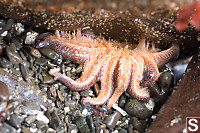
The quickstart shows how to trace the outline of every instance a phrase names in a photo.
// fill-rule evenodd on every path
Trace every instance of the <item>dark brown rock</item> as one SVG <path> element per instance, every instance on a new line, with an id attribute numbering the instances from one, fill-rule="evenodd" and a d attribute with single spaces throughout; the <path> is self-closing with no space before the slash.
<path id="1" fill-rule="evenodd" d="M 175 92 L 168 99 L 159 112 L 156 119 L 151 125 L 148 129 L 148 132 L 151 133 L 157 132 L 162 133 L 174 133 L 183 132 L 183 131 L 186 127 L 186 117 L 197 117 L 199 116 L 200 104 L 200 57 L 200 46 L 199 49 L 197 53 L 195 54 L 190 62 L 185 74 L 179 84 Z"/>

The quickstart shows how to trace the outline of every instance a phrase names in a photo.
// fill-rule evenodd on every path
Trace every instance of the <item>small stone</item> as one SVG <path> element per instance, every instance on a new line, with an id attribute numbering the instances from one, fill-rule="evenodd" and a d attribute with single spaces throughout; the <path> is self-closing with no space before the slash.
<path id="1" fill-rule="evenodd" d="M 5 58 L 1 58 L 0 61 L 0 63 L 1 67 L 6 68 L 12 68 L 13 66 L 13 65 L 10 61 Z"/>
<path id="2" fill-rule="evenodd" d="M 29 53 L 35 57 L 40 58 L 41 56 L 41 54 L 39 50 L 30 46 L 25 46 L 27 47 L 23 47 L 27 52 L 28 53 Z"/>
<path id="3" fill-rule="evenodd" d="M 76 71 L 74 72 L 79 73 L 83 71 L 83 65 L 79 65 L 76 69 Z"/>
<path id="4" fill-rule="evenodd" d="M 145 132 L 145 130 L 147 126 L 147 124 L 145 120 L 139 120 L 135 117 L 133 117 L 130 119 L 130 123 L 128 123 L 132 125 L 134 129 L 138 130 L 140 132 Z"/>
<path id="5" fill-rule="evenodd" d="M 9 96 L 9 92 L 8 87 L 4 82 L 0 81 L 0 103 L 2 101 L 6 101 L 7 102 L 9 98 L 10 94 Z M 1 109 L 0 108 L 0 110 L 1 110 Z"/>
<path id="6" fill-rule="evenodd" d="M 36 123 L 36 127 L 39 129 L 43 132 L 47 130 L 48 129 L 48 125 L 47 124 L 49 123 L 44 122 L 47 120 L 39 121 L 41 120 L 34 122 Z M 42 117 L 43 117 L 43 116 L 42 115 Z M 46 118 L 45 117 L 45 119 L 46 119 Z"/>
<path id="7" fill-rule="evenodd" d="M 9 47 L 6 48 L 6 53 L 9 59 L 12 64 L 20 64 L 22 61 L 22 59 L 17 51 L 11 51 Z"/>
<path id="8" fill-rule="evenodd" d="M 7 120 L 7 123 L 16 128 L 20 128 L 21 124 L 24 119 L 23 117 L 16 114 L 13 114 L 11 115 L 9 120 Z"/>
<path id="9" fill-rule="evenodd" d="M 39 111 L 36 117 L 36 120 L 41 121 L 47 124 L 49 123 L 49 119 L 42 113 L 44 112 Z"/>
<path id="10" fill-rule="evenodd" d="M 4 49 L 2 45 L 0 45 L 0 56 L 4 55 L 3 54 L 3 49 Z"/>
<path id="11" fill-rule="evenodd" d="M 121 131 L 120 129 L 118 133 L 127 133 L 129 132 L 125 129 L 121 129 Z"/>
<path id="12" fill-rule="evenodd" d="M 50 128 L 48 128 L 46 132 L 47 133 L 56 133 L 56 131 L 54 129 Z"/>
<path id="13" fill-rule="evenodd" d="M 43 83 L 53 83 L 54 81 L 53 77 L 52 76 L 47 73 L 49 72 L 43 71 L 42 70 Z"/>
<path id="14" fill-rule="evenodd" d="M 39 105 L 26 103 L 26 105 L 23 105 L 19 107 L 19 113 L 24 114 L 30 115 L 34 115 L 39 113 L 39 108 L 41 107 L 37 106 Z"/>
<path id="15" fill-rule="evenodd" d="M 86 118 L 89 128 L 91 133 L 95 132 L 95 128 L 93 118 L 91 115 L 88 115 Z"/>
<path id="16" fill-rule="evenodd" d="M 6 30 L 9 30 L 12 26 L 14 24 L 14 20 L 13 19 L 9 19 L 8 21 L 7 19 L 6 26 Z"/>
<path id="17" fill-rule="evenodd" d="M 114 112 L 114 113 L 106 117 L 106 126 L 109 128 L 113 129 L 115 126 L 117 122 L 121 117 L 121 114 L 117 111 Z"/>
<path id="18" fill-rule="evenodd" d="M 16 76 L 18 77 L 21 76 L 21 72 L 13 68 L 11 68 L 12 73 Z"/>
<path id="19" fill-rule="evenodd" d="M 69 101 L 65 101 L 65 106 L 68 107 L 73 107 L 73 109 L 76 105 L 76 102 L 72 100 L 67 100 Z"/>
<path id="20" fill-rule="evenodd" d="M 73 94 L 76 100 L 79 100 L 80 98 L 80 94 L 77 92 L 73 92 Z"/>
<path id="21" fill-rule="evenodd" d="M 30 78 L 29 71 L 27 67 L 26 68 L 24 64 L 20 64 L 20 68 L 22 75 L 24 79 L 24 80 L 28 81 Z"/>
<path id="22" fill-rule="evenodd" d="M 51 94 L 55 99 L 57 97 L 56 88 L 55 86 L 51 86 L 50 88 L 49 86 L 49 89 L 51 93 Z"/>
<path id="23" fill-rule="evenodd" d="M 76 125 L 74 124 L 69 124 L 68 129 L 68 133 L 78 133 L 78 129 Z"/>
<path id="24" fill-rule="evenodd" d="M 35 115 L 31 115 L 25 118 L 25 122 L 29 124 L 30 125 L 32 123 L 36 120 L 36 116 Z"/>
<path id="25" fill-rule="evenodd" d="M 53 50 L 47 47 L 43 47 L 38 50 L 43 54 L 41 55 L 43 55 L 53 60 L 55 60 L 59 57 L 57 53 Z"/>
<path id="26" fill-rule="evenodd" d="M 52 127 L 54 129 L 61 128 L 63 126 L 62 121 L 61 121 L 59 116 L 58 115 L 56 110 L 55 110 L 51 113 L 50 122 L 49 124 L 51 128 Z"/>
<path id="27" fill-rule="evenodd" d="M 126 102 L 125 106 L 125 109 L 126 111 L 129 115 L 137 117 L 139 119 L 145 119 L 149 117 L 152 113 L 152 110 L 149 110 L 146 106 L 144 102 L 141 102 L 136 99 L 130 99 Z"/>
<path id="28" fill-rule="evenodd" d="M 100 129 L 105 130 L 106 128 L 106 124 L 103 124 L 99 126 Z"/>
<path id="29" fill-rule="evenodd" d="M 82 91 L 81 90 L 80 94 L 82 97 L 86 97 L 89 96 L 89 89 L 86 90 Z"/>
<path id="30" fill-rule="evenodd" d="M 125 96 L 124 94 L 120 96 L 119 101 L 119 107 L 123 108 L 125 104 L 127 99 L 126 94 Z"/>
<path id="31" fill-rule="evenodd" d="M 80 118 L 76 119 L 76 124 L 78 128 L 81 133 L 90 133 L 90 131 L 87 123 L 85 118 L 83 117 L 78 117 Z"/>
<path id="32" fill-rule="evenodd" d="M 3 127 L 6 127 L 9 131 L 9 133 L 16 133 L 17 132 L 15 128 L 8 124 L 9 123 L 4 122 L 3 125 Z"/>
<path id="33" fill-rule="evenodd" d="M 22 127 L 22 133 L 31 133 L 31 131 L 27 128 L 23 126 Z"/>
<path id="34" fill-rule="evenodd" d="M 61 102 L 64 102 L 65 99 L 64 98 L 61 92 L 62 91 L 57 90 L 57 93 L 59 98 Z"/>
<path id="35" fill-rule="evenodd" d="M 42 58 L 38 58 L 35 60 L 35 64 L 40 65 L 46 65 L 48 61 L 51 61 L 48 59 Z"/>

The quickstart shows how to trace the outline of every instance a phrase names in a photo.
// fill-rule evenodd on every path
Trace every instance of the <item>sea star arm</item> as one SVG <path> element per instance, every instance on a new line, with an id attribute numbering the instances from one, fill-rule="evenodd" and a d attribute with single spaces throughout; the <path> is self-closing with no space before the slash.
<path id="1" fill-rule="evenodd" d="M 103 68 L 103 73 L 101 77 L 101 90 L 99 95 L 95 98 L 87 97 L 82 99 L 82 104 L 86 106 L 91 105 L 101 105 L 105 103 L 109 99 L 113 92 L 113 85 L 114 75 L 114 71 L 117 65 L 119 57 L 119 53 L 117 56 L 115 52 L 114 52 L 110 54 L 109 53 L 107 60 L 104 65 Z"/>
<path id="2" fill-rule="evenodd" d="M 70 39 L 71 35 L 67 35 L 61 32 L 61 35 L 57 30 L 54 36 L 49 36 L 44 39 L 44 41 L 42 41 L 39 43 L 37 45 L 38 48 L 46 46 L 48 46 L 52 49 L 54 50 L 59 54 L 61 54 L 64 59 L 70 60 L 75 62 L 76 63 L 81 64 L 86 62 L 86 61 L 90 60 L 91 56 L 102 53 L 103 50 L 104 52 L 106 48 L 101 48 L 101 49 L 97 47 L 92 47 L 93 45 L 90 43 L 97 42 L 91 39 L 90 39 L 91 41 L 90 42 L 87 37 L 87 40 L 88 41 L 83 42 L 83 40 L 81 45 L 77 45 L 77 41 L 75 41 L 81 39 L 77 37 L 75 37 L 72 39 Z M 92 45 L 91 47 L 88 46 Z"/>
<path id="3" fill-rule="evenodd" d="M 143 78 L 142 82 L 142 86 L 146 86 L 145 87 L 153 83 L 159 78 L 160 74 L 156 63 L 151 57 L 152 56 L 144 55 L 143 56 L 145 64 L 145 68 L 143 74 L 144 75 Z"/>
<path id="4" fill-rule="evenodd" d="M 61 82 L 66 86 L 70 88 L 70 90 L 75 91 L 82 91 L 87 89 L 91 87 L 95 83 L 99 80 L 102 67 L 102 64 L 106 61 L 106 57 L 105 57 L 101 55 L 100 54 L 97 58 L 93 58 L 89 61 L 86 64 L 82 73 L 81 77 L 79 79 L 75 80 L 71 79 L 71 78 L 57 72 L 54 78 L 55 80 L 59 80 Z"/>
<path id="5" fill-rule="evenodd" d="M 133 58 L 132 60 L 133 64 L 132 77 L 131 81 L 130 86 L 127 91 L 128 91 L 128 92 L 131 96 L 136 98 L 140 100 L 149 100 L 150 96 L 148 90 L 147 92 L 146 88 L 141 88 L 140 83 L 142 79 L 144 66 L 144 60 L 142 58 L 136 57 L 138 58 Z"/>
<path id="6" fill-rule="evenodd" d="M 125 57 L 121 59 L 120 58 L 118 71 L 117 78 L 117 87 L 114 92 L 112 96 L 109 100 L 107 104 L 107 110 L 109 110 L 112 105 L 117 101 L 122 94 L 124 92 L 125 92 L 129 85 L 131 77 L 132 63 L 129 61 L 131 60 L 129 56 L 129 58 L 125 58 Z"/>
<path id="7" fill-rule="evenodd" d="M 154 60 L 156 63 L 159 69 L 161 67 L 166 63 L 169 62 L 171 59 L 176 58 L 178 57 L 179 53 L 179 46 L 177 45 L 172 45 L 170 48 L 160 52 L 156 53 L 151 53 L 151 56 L 152 54 Z"/>

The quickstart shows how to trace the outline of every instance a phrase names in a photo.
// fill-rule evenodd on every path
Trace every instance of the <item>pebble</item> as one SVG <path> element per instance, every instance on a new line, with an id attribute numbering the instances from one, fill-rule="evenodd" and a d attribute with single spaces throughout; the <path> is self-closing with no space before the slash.
<path id="1" fill-rule="evenodd" d="M 99 95 L 100 89 L 99 85 L 100 84 L 96 83 L 94 85 L 94 91 L 97 97 Z"/>
<path id="2" fill-rule="evenodd" d="M 122 115 L 117 111 L 113 112 L 115 113 L 109 115 L 109 116 L 106 117 L 106 126 L 109 128 L 113 129 L 115 126 L 117 122 L 121 117 Z"/>
<path id="3" fill-rule="evenodd" d="M 3 51 L 4 49 L 2 45 L 0 45 L 0 56 L 2 56 L 3 55 Z"/>
<path id="4" fill-rule="evenodd" d="M 0 33 L 1 37 L 2 35 L 6 30 L 6 25 L 4 23 L 0 22 Z"/>
<path id="5" fill-rule="evenodd" d="M 51 75 L 50 76 L 48 72 L 44 71 L 42 71 L 42 73 L 43 81 L 41 82 L 49 84 L 47 83 L 53 83 L 54 81 L 53 77 Z"/>
<path id="6" fill-rule="evenodd" d="M 80 94 L 77 92 L 72 92 L 73 94 L 73 96 L 75 100 L 79 100 L 80 98 Z"/>
<path id="7" fill-rule="evenodd" d="M 8 133 L 16 133 L 17 131 L 15 128 L 8 124 L 9 123 L 4 122 L 3 124 L 3 128 L 4 127 L 8 129 Z"/>
<path id="8" fill-rule="evenodd" d="M 76 119 L 76 125 L 81 133 L 90 133 L 90 131 L 87 123 L 85 118 L 83 117 L 78 117 L 80 118 Z"/>
<path id="9" fill-rule="evenodd" d="M 24 126 L 22 126 L 22 133 L 31 133 L 31 131 L 27 128 Z"/>
<path id="10" fill-rule="evenodd" d="M 65 99 L 62 94 L 58 89 L 57 91 L 58 97 L 62 103 L 63 102 L 64 102 Z"/>
<path id="11" fill-rule="evenodd" d="M 71 122 L 68 127 L 68 133 L 78 133 L 78 129 L 76 125 L 75 124 L 71 124 Z"/>
<path id="12" fill-rule="evenodd" d="M 75 72 L 78 73 L 82 72 L 83 70 L 83 65 L 82 64 L 77 67 Z"/>
<path id="13" fill-rule="evenodd" d="M 89 89 L 86 90 L 82 91 L 81 90 L 80 94 L 82 97 L 86 97 L 89 96 Z"/>
<path id="14" fill-rule="evenodd" d="M 54 60 L 58 59 L 59 55 L 53 50 L 47 47 L 42 47 L 44 48 L 40 48 L 39 50 L 42 54 L 43 55 L 46 57 L 50 58 L 50 59 Z"/>
<path id="15" fill-rule="evenodd" d="M 129 115 L 137 117 L 139 119 L 145 119 L 149 117 L 152 113 L 152 110 L 149 110 L 146 106 L 144 102 L 141 102 L 136 99 L 130 99 L 126 102 L 125 106 L 125 109 L 126 111 Z"/>
<path id="16" fill-rule="evenodd" d="M 8 100 L 10 95 L 9 94 L 8 86 L 4 83 L 5 82 L 0 81 L 0 103 L 2 101 L 6 101 L 7 103 Z"/>
<path id="17" fill-rule="evenodd" d="M 8 21 L 7 19 L 6 26 L 6 30 L 9 30 L 12 26 L 14 24 L 14 20 L 13 19 L 9 19 Z"/>
<path id="18" fill-rule="evenodd" d="M 20 71 L 15 69 L 16 68 L 11 68 L 12 73 L 16 76 L 19 77 L 21 76 L 21 72 Z"/>
<path id="19" fill-rule="evenodd" d="M 6 121 L 9 125 L 10 125 L 15 128 L 20 128 L 22 121 L 23 123 L 24 118 L 22 116 L 15 114 L 13 114 L 9 117 L 11 118 Z"/>
<path id="20" fill-rule="evenodd" d="M 20 64 L 22 61 L 22 59 L 17 51 L 12 51 L 8 46 L 6 49 L 6 55 L 7 55 L 9 59 L 12 64 Z"/>
<path id="21" fill-rule="evenodd" d="M 161 81 L 160 85 L 162 90 L 165 90 L 166 93 L 168 89 L 169 91 L 169 89 L 172 84 L 173 82 L 174 84 L 174 77 L 172 72 L 170 71 L 166 71 L 162 73 L 160 77 L 160 83 Z"/>
<path id="22" fill-rule="evenodd" d="M 145 128 L 147 127 L 147 124 L 145 120 L 139 120 L 135 117 L 132 117 L 130 120 L 129 125 L 130 123 L 133 127 L 133 129 L 135 129 L 140 132 L 145 132 Z"/>
<path id="23" fill-rule="evenodd" d="M 34 115 L 39 113 L 39 109 L 40 107 L 38 105 L 34 104 L 26 103 L 26 105 L 21 105 L 19 108 L 19 113 L 29 115 Z"/>
<path id="24" fill-rule="evenodd" d="M 49 123 L 50 127 L 54 128 L 52 129 L 57 129 L 62 127 L 63 125 L 63 124 L 59 116 L 58 115 L 57 111 L 55 110 L 51 113 L 50 118 L 50 122 Z"/>
<path id="25" fill-rule="evenodd" d="M 73 109 L 76 105 L 76 102 L 72 100 L 68 100 L 66 101 L 65 102 L 65 106 L 68 107 L 73 107 Z"/>
<path id="26" fill-rule="evenodd" d="M 27 46 L 22 48 L 24 49 L 28 52 L 26 53 L 29 53 L 33 56 L 39 58 L 42 56 L 39 50 L 30 46 Z"/>
<path id="27" fill-rule="evenodd" d="M 91 115 L 88 115 L 86 118 L 87 124 L 88 122 L 88 126 L 89 128 L 91 133 L 95 132 L 95 128 L 93 118 Z"/>
<path id="28" fill-rule="evenodd" d="M 43 121 L 40 120 L 35 122 L 36 123 L 36 127 L 43 132 L 47 130 L 48 129 L 48 125 L 47 124 L 49 123 L 44 122 L 47 120 L 41 120 Z M 46 118 L 45 117 L 45 119 L 46 119 Z"/>
<path id="29" fill-rule="evenodd" d="M 127 133 L 129 132 L 125 129 L 120 129 L 118 133 Z"/>
<path id="30" fill-rule="evenodd" d="M 13 65 L 10 61 L 5 58 L 1 58 L 0 61 L 0 63 L 1 67 L 6 68 L 12 68 L 13 66 Z"/>
<path id="31" fill-rule="evenodd" d="M 26 68 L 25 64 L 21 63 L 20 66 L 21 73 L 23 78 L 24 78 L 25 81 L 28 81 L 30 78 L 29 71 L 27 67 Z"/>
<path id="32" fill-rule="evenodd" d="M 35 115 L 31 115 L 25 118 L 25 122 L 29 124 L 30 125 L 32 123 L 36 120 L 36 116 Z"/>
<path id="33" fill-rule="evenodd" d="M 39 111 L 36 117 L 36 120 L 44 122 L 46 124 L 50 123 L 49 122 L 49 119 L 42 113 L 44 112 Z"/>
<path id="34" fill-rule="evenodd" d="M 46 65 L 48 61 L 51 61 L 49 59 L 41 58 L 36 58 L 35 63 L 35 64 L 40 65 Z"/>
<path id="35" fill-rule="evenodd" d="M 55 86 L 51 86 L 50 88 L 49 86 L 49 89 L 51 93 L 51 94 L 55 99 L 57 97 L 56 88 Z"/>
<path id="36" fill-rule="evenodd" d="M 118 106 L 122 108 L 123 108 L 125 104 L 127 99 L 126 94 L 125 96 L 124 94 L 120 96 L 119 101 L 119 102 Z"/>

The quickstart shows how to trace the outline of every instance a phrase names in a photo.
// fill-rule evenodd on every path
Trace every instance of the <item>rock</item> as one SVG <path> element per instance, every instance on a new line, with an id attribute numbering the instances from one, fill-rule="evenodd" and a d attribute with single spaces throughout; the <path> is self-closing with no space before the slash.
<path id="1" fill-rule="evenodd" d="M 0 61 L 0 63 L 1 67 L 6 68 L 12 68 L 13 66 L 13 65 L 10 61 L 5 58 L 1 58 Z"/>
<path id="2" fill-rule="evenodd" d="M 23 117 L 16 114 L 13 114 L 11 115 L 9 120 L 7 120 L 7 123 L 14 127 L 15 128 L 20 128 L 22 121 L 23 123 L 24 118 Z"/>
<path id="3" fill-rule="evenodd" d="M 200 104 L 200 87 L 199 89 L 200 83 L 200 75 L 199 77 L 200 69 L 200 63 L 199 59 L 200 51 L 200 46 L 197 53 L 193 56 L 193 57 L 189 64 L 185 73 L 177 88 L 173 93 L 167 100 L 160 110 L 158 114 L 156 119 L 152 123 L 148 129 L 148 133 L 160 132 L 164 133 L 168 133 L 168 132 L 172 133 L 183 132 L 183 131 L 186 126 L 186 117 L 194 117 L 199 116 Z M 176 120 L 178 120 L 178 122 L 176 123 L 172 123 Z"/>
<path id="4" fill-rule="evenodd" d="M 76 125 L 81 133 L 90 133 L 90 131 L 87 123 L 85 118 L 83 117 L 78 117 L 80 118 L 76 119 Z"/>
<path id="5" fill-rule="evenodd" d="M 40 48 L 39 50 L 42 54 L 43 55 L 53 60 L 56 60 L 58 58 L 58 54 L 53 50 L 47 47 L 42 47 L 44 48 Z"/>
<path id="6" fill-rule="evenodd" d="M 58 115 L 56 110 L 55 110 L 51 113 L 50 122 L 49 124 L 51 128 L 52 127 L 54 129 L 60 128 L 64 125 L 63 124 L 59 116 Z"/>
<path id="7" fill-rule="evenodd" d="M 146 121 L 144 120 L 139 120 L 135 117 L 132 117 L 130 120 L 129 125 L 130 123 L 133 127 L 133 129 L 135 129 L 142 133 L 143 131 L 144 133 L 147 126 Z"/>
<path id="8" fill-rule="evenodd" d="M 40 107 L 38 105 L 34 104 L 26 103 L 26 105 L 23 105 L 19 107 L 19 113 L 24 114 L 30 115 L 34 115 L 39 113 L 39 109 Z"/>
<path id="9" fill-rule="evenodd" d="M 117 111 L 116 111 L 112 114 L 110 114 L 110 115 L 106 117 L 106 126 L 109 128 L 113 129 L 115 126 L 117 122 L 121 117 L 121 114 Z"/>
<path id="10" fill-rule="evenodd" d="M 7 103 L 8 100 L 10 95 L 9 94 L 8 86 L 4 83 L 5 82 L 0 81 L 0 103 L 2 101 L 6 101 Z"/>
<path id="11" fill-rule="evenodd" d="M 17 51 L 12 51 L 8 46 L 6 49 L 6 54 L 8 57 L 11 63 L 15 65 L 20 64 L 22 61 L 22 59 Z"/>
<path id="12" fill-rule="evenodd" d="M 145 119 L 149 117 L 152 113 L 152 110 L 149 110 L 145 104 L 144 102 L 141 102 L 136 99 L 130 99 L 126 102 L 125 106 L 125 110 L 128 111 L 126 112 L 132 116 L 134 116 L 138 118 L 139 119 Z"/>

